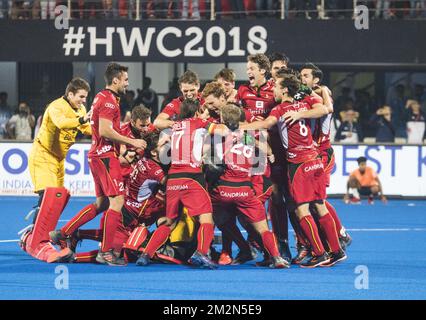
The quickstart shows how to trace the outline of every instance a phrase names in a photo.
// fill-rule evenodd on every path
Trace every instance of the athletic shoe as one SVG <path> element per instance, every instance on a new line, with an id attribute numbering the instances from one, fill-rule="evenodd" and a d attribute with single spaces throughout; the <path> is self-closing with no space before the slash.
<path id="1" fill-rule="evenodd" d="M 339 239 L 340 245 L 343 250 L 347 250 L 347 248 L 351 245 L 352 241 L 352 239 L 350 235 L 349 235 L 345 230 L 344 235 L 339 235 Z"/>
<path id="2" fill-rule="evenodd" d="M 74 258 L 75 258 L 74 252 L 69 249 L 70 248 L 65 248 L 58 252 L 53 253 L 47 258 L 47 262 L 50 263 L 70 263 L 74 262 Z"/>
<path id="3" fill-rule="evenodd" d="M 330 256 L 330 261 L 327 263 L 320 265 L 322 267 L 330 267 L 334 265 L 339 262 L 347 259 L 347 256 L 343 250 L 340 250 L 335 253 L 331 253 Z"/>
<path id="4" fill-rule="evenodd" d="M 203 268 L 210 269 L 217 269 L 217 265 L 207 257 L 208 256 L 202 254 L 197 251 L 195 251 L 188 261 L 191 265 L 196 266 Z"/>
<path id="5" fill-rule="evenodd" d="M 350 201 L 352 205 L 353 204 L 361 204 L 361 199 L 356 197 L 351 197 Z"/>
<path id="6" fill-rule="evenodd" d="M 139 266 L 146 266 L 150 264 L 150 259 L 149 255 L 143 252 L 142 252 L 139 256 L 136 262 L 136 265 Z"/>
<path id="7" fill-rule="evenodd" d="M 269 256 L 264 256 L 264 259 L 261 261 L 255 263 L 257 267 L 265 267 L 270 266 L 273 262 L 272 263 L 272 258 Z"/>
<path id="8" fill-rule="evenodd" d="M 271 268 L 281 269 L 286 268 L 290 268 L 290 264 L 283 258 L 280 256 L 276 257 L 272 257 L 272 263 L 268 266 Z"/>
<path id="9" fill-rule="evenodd" d="M 279 246 L 279 250 L 281 257 L 285 260 L 290 264 L 292 260 L 291 252 L 289 246 L 288 241 L 286 240 L 281 240 L 278 242 Z"/>
<path id="10" fill-rule="evenodd" d="M 299 264 L 301 268 L 314 268 L 330 262 L 330 257 L 326 252 L 322 255 L 318 256 L 314 256 L 310 259 Z"/>
<path id="11" fill-rule="evenodd" d="M 236 258 L 232 261 L 231 265 L 240 265 L 252 260 L 256 259 L 257 255 L 256 253 L 255 256 L 251 250 L 247 252 L 245 251 L 241 251 L 237 254 Z"/>
<path id="12" fill-rule="evenodd" d="M 374 203 L 374 197 L 370 195 L 368 198 L 368 204 L 373 205 Z"/>
<path id="13" fill-rule="evenodd" d="M 103 252 L 99 251 L 96 257 L 96 261 L 101 264 L 105 264 L 111 266 L 126 266 L 127 264 L 125 260 L 114 253 L 113 249 L 110 250 L 106 252 Z"/>
<path id="14" fill-rule="evenodd" d="M 297 265 L 301 263 L 305 258 L 307 256 L 310 254 L 310 249 L 304 245 L 298 244 L 297 247 L 297 255 L 293 260 L 292 258 L 291 264 L 295 264 Z"/>
<path id="15" fill-rule="evenodd" d="M 221 265 L 227 265 L 231 264 L 233 260 L 231 256 L 226 252 L 222 252 L 218 260 L 218 264 Z"/>

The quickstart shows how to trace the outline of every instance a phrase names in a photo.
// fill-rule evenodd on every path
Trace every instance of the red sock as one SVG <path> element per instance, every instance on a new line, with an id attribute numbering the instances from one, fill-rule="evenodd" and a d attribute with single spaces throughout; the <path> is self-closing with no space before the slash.
<path id="1" fill-rule="evenodd" d="M 302 229 L 305 235 L 308 239 L 311 245 L 312 249 L 317 256 L 324 254 L 324 248 L 319 236 L 318 231 L 318 229 L 314 220 L 312 216 L 308 215 L 299 220 L 300 226 Z"/>
<path id="2" fill-rule="evenodd" d="M 278 257 L 279 255 L 279 253 L 276 240 L 274 234 L 270 231 L 266 231 L 261 234 L 261 235 L 264 247 L 272 257 Z"/>
<path id="3" fill-rule="evenodd" d="M 303 234 L 303 231 L 300 225 L 299 219 L 297 217 L 295 212 L 294 211 L 289 214 L 289 219 L 294 230 L 296 237 L 297 244 L 303 245 L 303 246 L 307 247 L 311 246 L 309 242 Z"/>
<path id="4" fill-rule="evenodd" d="M 204 255 L 206 255 L 207 254 L 214 237 L 214 225 L 210 223 L 202 223 L 198 231 L 197 237 L 198 243 L 197 247 L 197 251 Z"/>
<path id="5" fill-rule="evenodd" d="M 330 214 L 326 214 L 325 216 L 319 218 L 319 222 L 326 235 L 329 246 L 332 252 L 336 252 L 341 249 L 340 246 L 338 238 L 338 234 L 337 234 L 335 222 Z"/>
<path id="6" fill-rule="evenodd" d="M 103 233 L 101 229 L 90 229 L 88 230 L 80 230 L 78 231 L 78 235 L 79 239 L 85 239 L 97 241 L 102 241 L 102 239 Z"/>
<path id="7" fill-rule="evenodd" d="M 83 225 L 88 222 L 95 218 L 97 214 L 95 205 L 94 204 L 90 204 L 85 207 L 64 226 L 61 229 L 62 234 L 66 236 L 73 234 L 73 233 Z"/>
<path id="8" fill-rule="evenodd" d="M 327 209 L 327 210 L 331 215 L 335 223 L 338 236 L 340 236 L 340 230 L 342 229 L 342 225 L 340 220 L 334 207 L 327 201 L 325 201 L 325 205 Z"/>
<path id="9" fill-rule="evenodd" d="M 105 216 L 103 228 L 103 236 L 101 250 L 103 252 L 109 251 L 109 250 L 114 248 L 115 241 L 115 234 L 118 229 L 122 223 L 122 215 L 121 213 L 111 209 L 109 209 L 105 212 Z"/>
<path id="10" fill-rule="evenodd" d="M 169 227 L 165 225 L 161 225 L 156 229 L 148 243 L 144 251 L 147 255 L 148 254 L 150 258 L 152 258 L 154 254 L 167 240 L 171 232 L 170 228 Z"/>
<path id="11" fill-rule="evenodd" d="M 98 253 L 98 250 L 94 250 L 89 252 L 79 253 L 75 254 L 75 262 L 78 263 L 95 263 L 96 261 L 96 257 Z"/>

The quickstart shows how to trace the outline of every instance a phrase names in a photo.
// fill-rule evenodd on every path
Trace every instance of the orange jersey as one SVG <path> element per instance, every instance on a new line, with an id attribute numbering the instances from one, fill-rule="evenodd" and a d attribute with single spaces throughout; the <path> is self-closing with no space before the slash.
<path id="1" fill-rule="evenodd" d="M 378 184 L 377 178 L 378 176 L 376 172 L 370 167 L 367 166 L 365 171 L 362 175 L 359 169 L 359 168 L 353 171 L 350 175 L 351 177 L 355 177 L 358 181 L 360 183 L 361 187 L 366 187 L 377 186 Z"/>

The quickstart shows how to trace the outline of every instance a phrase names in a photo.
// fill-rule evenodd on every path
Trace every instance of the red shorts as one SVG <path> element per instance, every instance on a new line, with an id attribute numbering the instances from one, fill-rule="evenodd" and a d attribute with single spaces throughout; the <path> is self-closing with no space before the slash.
<path id="1" fill-rule="evenodd" d="M 105 196 L 109 197 L 112 196 L 124 195 L 124 183 L 120 163 L 118 159 L 114 157 L 98 158 L 94 157 L 88 159 L 90 168 L 93 178 L 95 186 L 96 197 L 100 197 Z"/>
<path id="2" fill-rule="evenodd" d="M 326 187 L 330 187 L 330 182 L 331 174 L 335 165 L 335 157 L 333 148 L 329 148 L 329 149 L 323 151 L 321 154 L 322 161 L 324 165 L 325 179 Z"/>
<path id="3" fill-rule="evenodd" d="M 154 224 L 161 217 L 165 217 L 165 204 L 154 196 L 153 196 L 141 202 L 132 201 L 126 198 L 125 201 L 124 206 L 128 212 L 129 212 L 135 217 L 137 217 L 139 224 L 143 223 L 147 226 Z"/>
<path id="4" fill-rule="evenodd" d="M 206 189 L 206 184 L 204 176 L 202 173 L 176 173 L 169 175 L 167 183 L 166 200 L 166 218 L 175 219 L 180 215 L 181 209 L 183 207 L 187 208 L 190 217 L 213 212 L 213 211 L 210 197 Z"/>
<path id="5" fill-rule="evenodd" d="M 322 159 L 319 158 L 311 160 L 299 164 L 289 163 L 289 168 L 288 172 L 290 189 L 290 193 L 296 204 L 299 205 L 319 200 L 324 200 L 326 196 L 325 178 L 324 167 Z"/>
<path id="6" fill-rule="evenodd" d="M 272 193 L 272 183 L 270 179 L 264 176 L 259 175 L 255 175 L 251 177 L 251 180 L 256 197 L 260 200 L 262 204 L 266 204 L 264 203 L 271 197 Z"/>
<path id="7" fill-rule="evenodd" d="M 219 214 L 224 211 L 227 212 L 233 212 L 234 207 L 239 213 L 241 213 L 247 217 L 250 223 L 255 223 L 266 219 L 266 214 L 264 206 L 256 196 L 250 182 L 230 182 L 221 180 L 212 193 L 212 200 L 215 214 Z"/>

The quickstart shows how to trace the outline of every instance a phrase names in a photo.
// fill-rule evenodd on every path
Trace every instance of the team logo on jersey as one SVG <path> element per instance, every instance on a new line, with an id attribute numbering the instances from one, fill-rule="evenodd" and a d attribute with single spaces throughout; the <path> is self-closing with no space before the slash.
<path id="1" fill-rule="evenodd" d="M 317 170 L 323 168 L 324 168 L 324 166 L 322 162 L 311 166 L 309 166 L 305 168 L 304 169 L 305 172 L 308 172 L 313 170 Z"/>
<path id="2" fill-rule="evenodd" d="M 111 145 L 107 145 L 105 146 L 104 146 L 100 149 L 96 150 L 97 154 L 100 155 L 104 153 L 106 153 L 110 151 L 112 147 Z"/>
<path id="3" fill-rule="evenodd" d="M 220 191 L 220 195 L 223 197 L 227 198 L 248 197 L 249 195 L 249 193 L 247 192 L 231 192 L 231 193 L 223 191 Z"/>
<path id="4" fill-rule="evenodd" d="M 185 190 L 189 189 L 188 185 L 176 185 L 172 186 L 168 186 L 167 189 L 169 191 L 178 191 Z"/>
<path id="5" fill-rule="evenodd" d="M 261 109 L 265 108 L 264 107 L 264 102 L 262 101 L 256 101 L 256 108 Z"/>
<path id="6" fill-rule="evenodd" d="M 115 109 L 116 107 L 114 104 L 110 103 L 105 103 L 105 107 L 112 109 Z"/>

